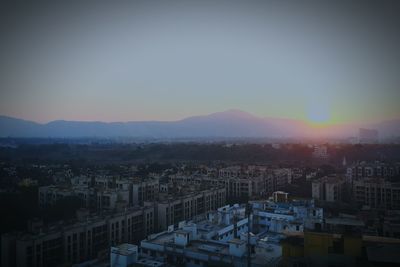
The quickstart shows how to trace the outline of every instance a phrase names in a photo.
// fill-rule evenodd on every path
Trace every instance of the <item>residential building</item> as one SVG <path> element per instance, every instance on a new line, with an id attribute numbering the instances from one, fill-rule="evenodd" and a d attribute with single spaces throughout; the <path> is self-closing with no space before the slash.
<path id="1" fill-rule="evenodd" d="M 190 219 L 195 216 L 203 214 L 225 205 L 226 201 L 226 188 L 220 187 L 221 188 L 209 189 L 187 193 L 182 195 L 170 194 L 163 199 L 162 198 L 152 204 L 155 206 L 157 217 L 157 231 L 165 230 L 170 225 L 176 225 L 181 221 Z"/>
<path id="2" fill-rule="evenodd" d="M 366 177 L 370 177 L 389 178 L 395 177 L 400 175 L 400 163 L 387 163 L 378 161 L 372 162 L 366 162 L 358 162 L 353 164 L 347 168 L 346 176 L 348 181 L 351 183 L 352 180 Z"/>
<path id="3" fill-rule="evenodd" d="M 312 181 L 312 197 L 317 200 L 331 202 L 340 201 L 342 200 L 342 196 L 343 186 L 345 182 L 343 181 L 345 180 L 340 177 L 334 176 L 326 176 L 319 179 Z"/>
<path id="4" fill-rule="evenodd" d="M 355 200 L 358 204 L 367 206 L 374 209 L 400 209 L 400 183 L 393 183 L 386 181 L 382 178 L 364 178 L 353 181 L 353 196 Z"/>
<path id="5" fill-rule="evenodd" d="M 124 242 L 134 243 L 138 242 L 154 231 L 154 211 L 153 207 L 141 207 L 143 208 L 126 209 L 125 211 L 104 213 L 101 215 L 91 215 L 73 223 L 56 224 L 46 227 L 39 227 L 28 232 L 8 233 L 2 235 L 2 266 L 31 266 L 35 267 L 44 266 L 70 265 L 96 258 L 102 251 L 106 253 L 110 246 Z"/>
<path id="6" fill-rule="evenodd" d="M 222 178 L 233 178 L 240 177 L 242 173 L 242 168 L 239 166 L 232 166 L 224 168 L 218 170 L 219 177 Z"/>
<path id="7" fill-rule="evenodd" d="M 272 193 L 272 199 L 273 201 L 278 203 L 279 202 L 287 202 L 288 200 L 288 193 L 281 191 L 276 191 Z"/>
<path id="8" fill-rule="evenodd" d="M 207 216 L 207 220 L 195 221 L 182 221 L 177 228 L 171 227 L 166 231 L 151 235 L 142 241 L 140 245 L 143 258 L 155 259 L 162 258 L 166 260 L 166 264 L 170 264 L 174 266 L 207 266 L 211 265 L 220 266 L 224 265 L 235 266 L 247 266 L 247 254 L 248 248 L 247 240 L 248 222 L 244 212 L 244 207 L 237 205 L 233 206 L 226 206 Z M 267 238 L 263 235 L 257 235 L 251 234 L 250 240 L 251 252 L 250 258 L 252 266 L 277 266 L 281 255 L 281 249 L 279 245 L 279 239 Z"/>
<path id="9" fill-rule="evenodd" d="M 252 201 L 253 213 L 253 230 L 257 233 L 261 233 L 265 231 L 290 235 L 294 235 L 303 233 L 305 229 L 321 229 L 323 222 L 323 209 L 315 206 L 313 199 L 308 201 L 304 200 L 294 200 L 290 202 L 259 201 Z"/>
<path id="10" fill-rule="evenodd" d="M 163 259 L 157 260 L 152 259 L 148 258 L 140 257 L 138 246 L 128 243 L 124 243 L 117 246 L 111 247 L 110 252 L 110 267 L 127 267 L 131 266 L 144 267 L 161 267 L 165 266 Z"/>
<path id="11" fill-rule="evenodd" d="M 316 145 L 315 144 L 314 149 L 312 153 L 312 156 L 317 159 L 325 159 L 329 158 L 328 150 L 327 146 L 323 145 Z"/>
<path id="12" fill-rule="evenodd" d="M 137 181 L 136 179 L 132 185 L 132 204 L 135 205 L 141 205 L 146 201 L 153 201 L 157 199 L 158 197 L 160 184 L 158 179 L 148 179 L 144 180 L 141 180 Z"/>

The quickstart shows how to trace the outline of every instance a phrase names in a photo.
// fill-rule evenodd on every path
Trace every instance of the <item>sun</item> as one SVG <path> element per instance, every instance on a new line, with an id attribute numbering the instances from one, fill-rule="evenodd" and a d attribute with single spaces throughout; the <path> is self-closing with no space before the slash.
<path id="1" fill-rule="evenodd" d="M 329 110 L 327 106 L 319 105 L 313 105 L 308 109 L 307 116 L 307 121 L 311 124 L 315 126 L 323 126 L 329 124 L 330 120 L 330 114 Z"/>

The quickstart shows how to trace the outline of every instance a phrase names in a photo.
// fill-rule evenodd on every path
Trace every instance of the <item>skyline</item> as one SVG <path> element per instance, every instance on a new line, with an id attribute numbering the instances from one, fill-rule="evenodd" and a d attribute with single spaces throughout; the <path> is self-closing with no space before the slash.
<path id="1" fill-rule="evenodd" d="M 286 121 L 296 121 L 305 125 L 312 128 L 323 128 L 332 126 L 336 126 L 353 125 L 360 126 L 378 123 L 394 121 L 399 121 L 400 119 L 396 117 L 387 119 L 379 120 L 380 119 L 361 122 L 353 122 L 331 123 L 323 121 L 322 117 L 316 117 L 315 120 L 309 119 L 296 119 L 288 117 L 282 117 L 262 116 L 243 110 L 235 108 L 231 108 L 231 109 L 215 111 L 209 113 L 199 114 L 194 114 L 189 116 L 181 117 L 174 119 L 167 119 L 163 120 L 159 119 L 152 119 L 146 120 L 142 119 L 132 120 L 111 120 L 113 121 L 104 120 L 86 119 L 88 120 L 67 119 L 63 119 L 63 118 L 45 121 L 40 121 L 28 119 L 21 117 L 16 117 L 5 114 L 0 114 L 0 117 L 26 121 L 31 122 L 38 124 L 44 125 L 49 123 L 61 121 L 72 122 L 89 122 L 112 123 L 119 123 L 142 122 L 177 122 L 199 117 L 205 117 L 212 116 L 218 114 L 223 114 L 236 113 L 260 119 L 269 119 Z"/>
<path id="2" fill-rule="evenodd" d="M 399 98 L 400 54 L 398 6 L 389 1 L 384 5 L 374 2 L 353 2 L 345 4 L 293 3 L 289 1 L 264 3 L 255 1 L 250 3 L 230 2 L 187 2 L 173 1 L 168 3 L 135 1 L 129 4 L 88 6 L 81 4 L 58 6 L 44 3 L 30 6 L 4 6 L 1 31 L 5 37 L 0 47 L 2 77 L 0 81 L 0 114 L 43 123 L 56 120 L 101 121 L 174 121 L 188 117 L 234 109 L 240 109 L 260 117 L 275 117 L 301 120 L 310 124 L 325 125 L 349 123 L 362 123 L 400 118 Z"/>
<path id="3" fill-rule="evenodd" d="M 189 117 L 174 121 L 140 121 L 118 122 L 84 121 L 72 121 L 58 120 L 43 124 L 7 117 L 0 116 L 0 137 L 63 138 L 72 138 L 93 137 L 114 138 L 125 137 L 151 139 L 176 138 L 272 138 L 284 140 L 288 138 L 303 139 L 334 139 L 349 140 L 359 134 L 361 128 L 377 130 L 380 140 L 385 142 L 397 137 L 400 130 L 400 120 L 382 121 L 366 124 L 341 124 L 331 125 L 310 123 L 299 120 L 272 118 L 264 118 L 239 110 L 227 110 L 227 111 Z"/>

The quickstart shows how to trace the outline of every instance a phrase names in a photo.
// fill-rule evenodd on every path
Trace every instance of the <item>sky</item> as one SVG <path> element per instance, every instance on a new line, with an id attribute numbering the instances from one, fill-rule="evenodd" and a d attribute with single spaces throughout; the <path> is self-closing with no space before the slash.
<path id="1" fill-rule="evenodd" d="M 1 37 L 0 48 L 0 114 L 40 122 L 46 122 L 59 119 L 93 121 L 176 120 L 191 116 L 239 108 L 260 117 L 273 117 L 299 119 L 310 122 L 330 124 L 373 121 L 400 118 L 400 27 L 400 6 L 393 1 L 177 1 L 135 1 L 89 4 L 53 4 L 37 2 L 28 4 L 2 4 L 0 10 Z"/>

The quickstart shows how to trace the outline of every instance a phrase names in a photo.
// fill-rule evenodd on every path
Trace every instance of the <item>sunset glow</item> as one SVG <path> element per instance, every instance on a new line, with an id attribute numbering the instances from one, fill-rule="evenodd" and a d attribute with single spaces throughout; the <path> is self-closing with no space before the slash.
<path id="1" fill-rule="evenodd" d="M 261 117 L 272 117 L 304 120 L 313 125 L 326 125 L 348 122 L 363 122 L 372 118 L 386 119 L 395 118 L 400 114 L 398 82 L 398 46 L 395 41 L 385 42 L 386 38 L 397 36 L 397 26 L 381 24 L 383 19 L 373 23 L 363 16 L 354 16 L 344 4 L 332 9 L 323 5 L 316 5 L 313 10 L 297 8 L 298 2 L 277 4 L 269 1 L 253 5 L 242 2 L 228 3 L 201 3 L 192 5 L 183 1 L 172 5 L 163 2 L 135 4 L 134 0 L 131 4 L 111 6 L 100 5 L 94 10 L 87 6 L 78 6 L 79 14 L 70 9 L 48 7 L 21 20 L 15 15 L 2 16 L 6 21 L 2 25 L 15 25 L 12 31 L 4 32 L 0 46 L 2 77 L 1 81 L 0 114 L 40 122 L 56 120 L 113 121 L 136 121 L 151 120 L 172 121 L 194 116 L 232 109 L 239 109 Z M 374 15 L 375 8 L 363 12 Z"/>

